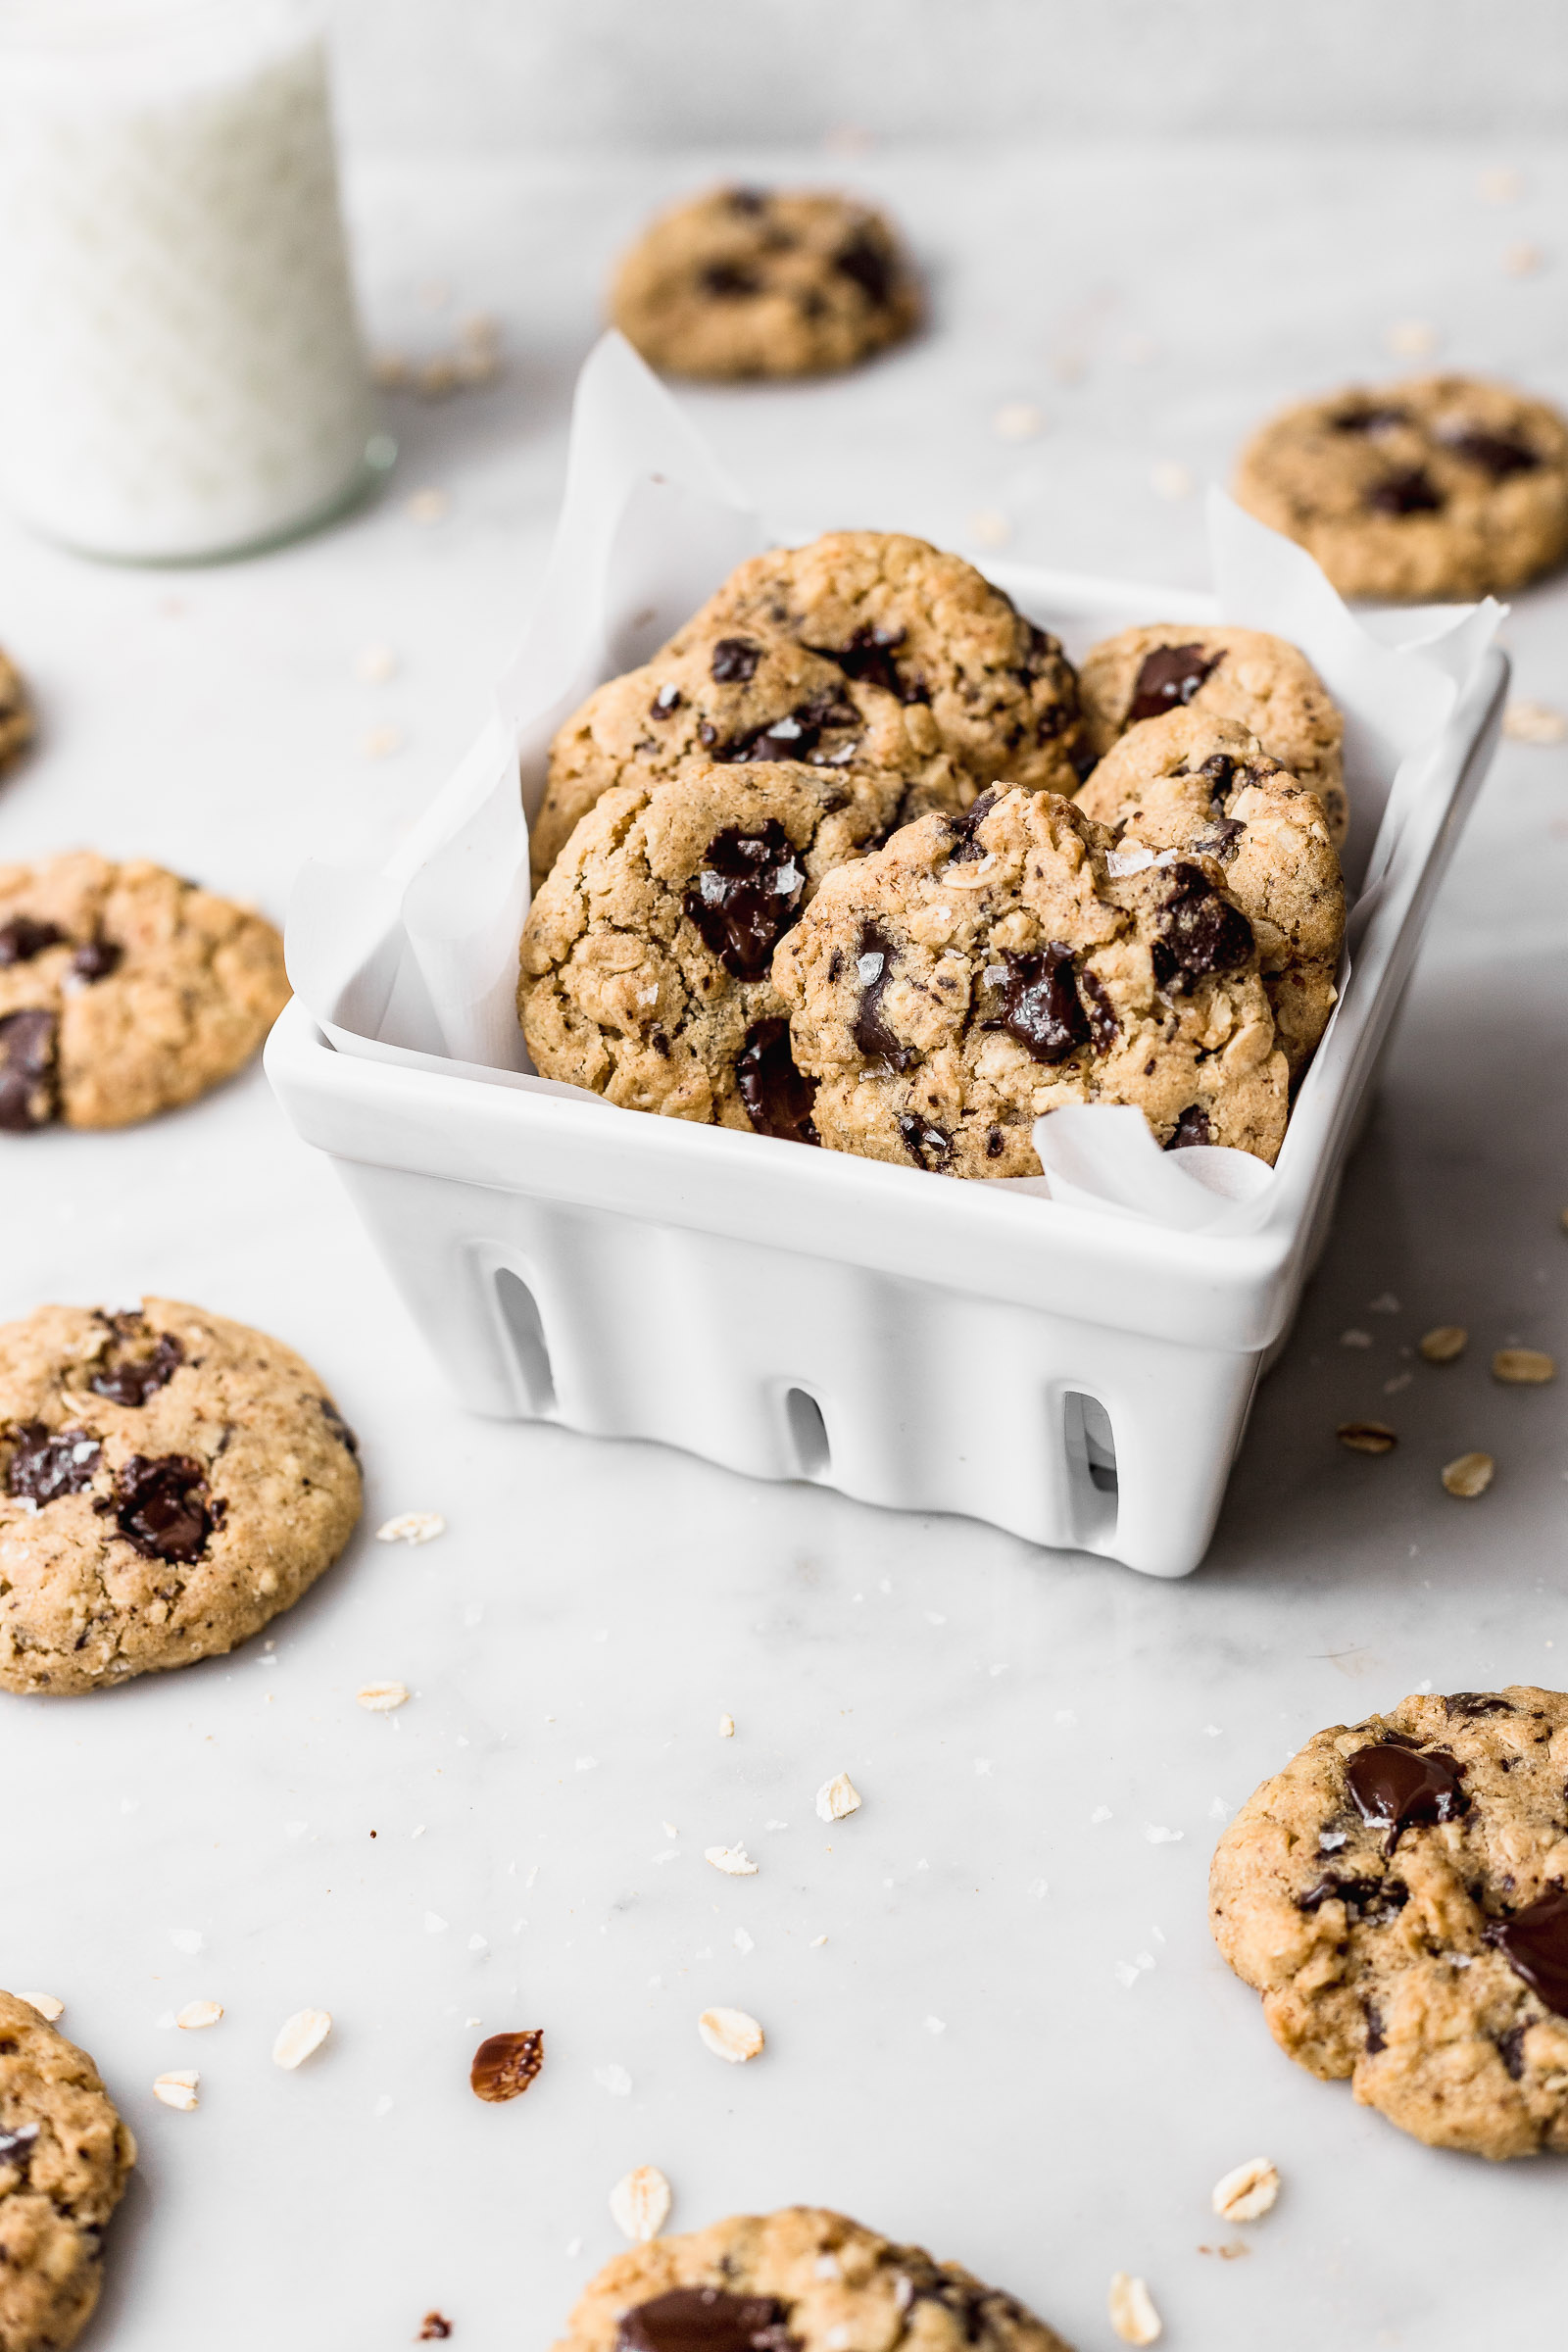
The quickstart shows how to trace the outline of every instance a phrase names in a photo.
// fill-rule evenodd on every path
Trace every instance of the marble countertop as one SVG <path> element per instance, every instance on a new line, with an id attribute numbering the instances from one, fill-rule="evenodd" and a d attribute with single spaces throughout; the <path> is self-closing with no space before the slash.
<path id="1" fill-rule="evenodd" d="M 1568 1120 L 1560 1075 L 1568 972 L 1568 749 L 1504 744 L 1433 922 L 1382 1097 L 1295 1337 L 1260 1398 L 1208 1564 L 1174 1587 L 964 1523 L 879 1514 L 814 1489 L 757 1487 L 673 1453 L 466 1419 L 452 1404 L 326 1165 L 294 1140 L 258 1070 L 187 1111 L 112 1138 L 49 1133 L 7 1147 L 0 1312 L 166 1292 L 278 1331 L 316 1363 L 364 1436 L 368 1507 L 351 1552 L 262 1646 L 95 1699 L 5 1703 L 0 1763 L 13 1793 L 4 1982 L 60 1996 L 142 2142 L 89 2345 L 126 2352 L 398 2347 L 438 2308 L 460 2352 L 547 2347 L 583 2280 L 619 2243 L 606 2196 L 630 2166 L 657 2163 L 675 2187 L 674 2228 L 797 2199 L 835 2204 L 1014 2289 L 1085 2352 L 1109 2347 L 1108 2274 L 1146 2276 L 1174 2352 L 1442 2351 L 1560 2327 L 1558 2170 L 1433 2154 L 1286 2062 L 1207 1938 L 1202 1889 L 1216 1823 L 1310 1733 L 1415 1689 L 1556 1680 L 1567 1644 L 1560 1394 L 1496 1387 L 1487 1359 L 1508 1341 L 1566 1351 Z M 684 395 L 737 475 L 781 521 L 908 526 L 970 553 L 1198 583 L 1201 484 L 1259 412 L 1299 388 L 1397 368 L 1389 334 L 1568 396 L 1557 254 L 1568 169 L 1559 155 L 1363 144 L 1306 152 L 1235 145 L 829 160 L 899 208 L 931 267 L 936 322 L 919 346 L 841 384 Z M 43 745 L 0 796 L 0 853 L 19 858 L 77 842 L 155 858 L 280 911 L 302 854 L 393 840 L 466 747 L 538 578 L 561 483 L 567 404 L 610 254 L 649 204 L 744 157 L 356 168 L 351 204 L 376 341 L 430 356 L 475 309 L 503 319 L 508 371 L 491 391 L 388 405 L 404 455 L 386 502 L 326 535 L 249 564 L 171 574 L 93 568 L 0 529 L 0 628 L 39 692 Z M 1562 584 L 1524 595 L 1506 628 L 1520 694 L 1568 707 Z M 483 2107 L 466 2080 L 481 2033 L 542 2026 L 547 2066 L 521 2102 Z M 1210 2183 L 1257 2152 L 1285 2177 L 1277 2211 L 1244 2232 L 1214 2222 Z M 709 2003 L 740 2005 L 767 2029 L 762 2059 L 724 2068 L 695 2033 Z M 330 2042 L 295 2075 L 270 2063 L 277 2025 L 304 2005 L 333 2012 Z M 1497 1456 L 1494 1488 L 1469 1504 L 1442 1492 L 1438 1466 L 1473 1446 Z M 1337 1447 L 1335 1423 L 1370 1413 L 1399 1428 L 1398 1451 L 1373 1460 Z M 418 1550 L 373 1543 L 377 1523 L 406 1510 L 441 1512 L 447 1532 Z M 1470 1354 L 1440 1373 L 1412 1354 L 1424 1329 L 1469 1325 Z M 812 1792 L 847 1768 L 865 1797 L 854 1819 L 824 1828 Z M 200 2067 L 196 2114 L 154 2103 L 156 2074 Z M 366 1715 L 355 1690 L 395 1676 L 416 1693 L 398 1715 Z M 1514 205 L 1483 203 L 1477 174 L 1502 163 L 1526 174 Z M 1039 436 L 1008 443 L 992 426 L 1003 403 L 1038 406 Z M 160 2022 L 196 1996 L 227 2012 L 200 2036 Z M 702 1849 L 743 1839 L 758 1875 L 721 1877 Z M 397 655 L 390 679 L 359 677 L 368 645 Z M 1508 249 L 1541 243 L 1546 267 L 1510 275 Z M 444 491 L 444 518 L 415 520 L 409 497 Z"/>

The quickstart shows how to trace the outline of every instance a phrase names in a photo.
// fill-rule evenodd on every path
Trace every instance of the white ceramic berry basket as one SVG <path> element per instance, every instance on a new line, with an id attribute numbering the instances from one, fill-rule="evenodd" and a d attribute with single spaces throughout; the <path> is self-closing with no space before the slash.
<path id="1" fill-rule="evenodd" d="M 1489 644 L 1494 613 L 1405 613 L 1358 627 L 1298 552 L 1245 539 L 1224 597 L 1225 615 L 1303 642 L 1348 711 L 1348 776 L 1361 820 L 1346 861 L 1358 887 L 1342 1001 L 1298 1100 L 1276 1170 L 1210 1168 L 1244 1154 L 1157 1154 L 1137 1113 L 1075 1112 L 1077 1153 L 1044 1152 L 1050 1186 L 965 1183 L 787 1143 L 621 1110 L 524 1070 L 510 997 L 526 864 L 515 779 L 536 799 L 549 733 L 591 684 L 645 658 L 756 541 L 755 528 L 625 349 L 607 346 L 584 372 L 562 537 L 531 639 L 503 689 L 503 712 L 392 864 L 377 877 L 307 868 L 289 923 L 290 967 L 299 990 L 267 1049 L 270 1079 L 300 1135 L 331 1155 L 397 1286 L 466 1406 L 485 1414 L 674 1445 L 756 1478 L 811 1480 L 879 1506 L 968 1514 L 1045 1545 L 1084 1548 L 1158 1576 L 1188 1574 L 1203 1557 L 1258 1380 L 1283 1343 L 1327 1228 L 1434 896 L 1496 741 L 1508 664 Z M 1132 620 L 1217 617 L 1218 599 L 1012 567 L 994 574 L 1031 617 L 1077 648 Z"/>

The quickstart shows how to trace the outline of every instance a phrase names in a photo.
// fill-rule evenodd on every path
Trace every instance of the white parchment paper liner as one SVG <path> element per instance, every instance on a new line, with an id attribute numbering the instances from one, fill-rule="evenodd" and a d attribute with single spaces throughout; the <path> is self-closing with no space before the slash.
<path id="1" fill-rule="evenodd" d="M 295 989 L 338 1052 L 377 1058 L 442 1057 L 477 1080 L 598 1102 L 529 1070 L 514 1008 L 517 939 L 529 900 L 527 819 L 539 806 L 551 735 L 599 681 L 645 662 L 742 560 L 769 543 L 760 523 L 662 387 L 618 334 L 607 334 L 589 357 L 576 389 L 564 503 L 538 605 L 478 741 L 382 870 L 307 864 L 290 901 L 287 966 Z M 1378 896 L 1420 766 L 1415 756 L 1442 726 L 1492 640 L 1504 609 L 1494 603 L 1352 616 L 1309 556 L 1210 490 L 1207 516 L 1216 617 L 1282 635 L 1305 652 L 1344 712 L 1351 825 L 1344 861 L 1353 903 L 1341 986 L 1342 1002 L 1357 938 Z M 1210 1146 L 1163 1153 L 1136 1108 L 1095 1104 L 1058 1109 L 1034 1125 L 1044 1176 L 1011 1181 L 1007 1189 L 1195 1231 L 1242 1231 L 1264 1214 L 1274 1173 L 1250 1154 Z M 1009 565 L 1004 584 L 1029 612 L 1029 573 Z"/>

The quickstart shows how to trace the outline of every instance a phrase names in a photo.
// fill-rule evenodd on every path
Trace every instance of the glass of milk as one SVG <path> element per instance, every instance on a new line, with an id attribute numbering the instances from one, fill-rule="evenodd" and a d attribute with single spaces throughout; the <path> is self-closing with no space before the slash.
<path id="1" fill-rule="evenodd" d="M 376 427 L 341 221 L 323 43 L 310 0 L 0 0 L 0 495 L 39 532 L 95 556 L 133 562 L 178 562 L 237 554 L 307 530 L 349 504 L 393 454 Z"/>

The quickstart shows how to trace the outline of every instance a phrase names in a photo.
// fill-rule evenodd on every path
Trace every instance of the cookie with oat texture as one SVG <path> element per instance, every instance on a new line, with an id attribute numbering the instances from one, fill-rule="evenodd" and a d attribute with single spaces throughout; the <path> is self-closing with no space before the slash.
<path id="1" fill-rule="evenodd" d="M 92 2060 L 22 1998 L 0 1991 L 0 2340 L 9 2352 L 63 2352 L 75 2341 L 97 2304 L 101 2286 L 103 2233 L 126 2186 L 137 2154 L 134 2137 L 112 2104 Z"/>

